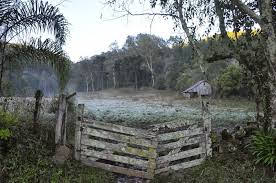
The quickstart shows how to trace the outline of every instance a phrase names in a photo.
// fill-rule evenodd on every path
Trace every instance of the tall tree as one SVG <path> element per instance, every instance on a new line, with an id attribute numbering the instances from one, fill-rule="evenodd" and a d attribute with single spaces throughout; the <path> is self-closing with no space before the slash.
<path id="1" fill-rule="evenodd" d="M 135 12 L 138 12 L 138 13 L 133 13 L 129 8 L 131 4 L 136 4 L 131 1 L 127 0 L 105 0 L 110 6 L 121 9 L 117 12 L 122 12 L 126 13 L 125 16 L 129 15 L 140 16 L 138 15 L 151 16 L 162 16 L 166 18 L 170 17 L 175 23 L 175 27 L 181 27 L 185 34 L 189 42 L 196 54 L 196 58 L 195 56 L 194 59 L 200 65 L 201 71 L 205 76 L 206 68 L 207 68 L 205 60 L 205 56 L 199 44 L 198 38 L 196 34 L 201 26 L 206 22 L 212 24 L 214 20 L 206 15 L 205 17 L 206 12 L 213 13 L 212 6 L 206 3 L 204 4 L 205 0 L 196 0 L 192 1 L 178 0 L 151 0 L 150 5 L 153 11 L 140 13 L 135 9 Z M 136 3 L 141 3 L 142 1 L 136 1 Z M 144 1 L 146 5 L 149 1 Z M 154 12 L 155 8 L 156 8 L 156 12 Z M 194 23 L 199 22 L 196 24 Z"/>
<path id="2" fill-rule="evenodd" d="M 155 88 L 156 76 L 156 71 L 155 71 L 157 63 L 160 62 L 160 57 L 162 54 L 162 49 L 166 46 L 166 42 L 162 39 L 156 36 L 147 34 L 139 34 L 135 37 L 129 36 L 126 41 L 124 47 L 129 51 L 132 56 L 140 56 L 144 59 L 146 68 L 148 69 L 151 75 L 151 82 L 152 82 L 151 86 Z"/>
<path id="3" fill-rule="evenodd" d="M 215 0 L 216 13 L 219 19 L 220 30 L 223 40 L 222 40 L 228 47 L 228 52 L 222 52 L 219 54 L 230 55 L 236 58 L 241 64 L 245 65 L 248 70 L 253 74 L 253 78 L 257 86 L 258 93 L 263 95 L 263 99 L 264 117 L 263 126 L 266 131 L 270 128 L 275 128 L 276 122 L 276 74 L 275 70 L 276 66 L 276 49 L 275 24 L 276 12 L 275 14 L 276 5 L 275 0 L 253 0 L 249 1 L 233 0 L 227 1 Z M 243 30 L 246 32 L 244 36 L 236 42 L 233 42 L 227 33 L 226 29 L 233 27 L 236 37 L 239 30 Z M 252 29 L 255 25 L 259 25 L 260 31 L 254 33 Z"/>
<path id="4" fill-rule="evenodd" d="M 61 50 L 61 46 L 65 43 L 67 32 L 68 34 L 68 24 L 64 16 L 62 15 L 57 7 L 49 3 L 38 0 L 30 0 L 26 1 L 16 0 L 2 0 L 0 4 L 0 95 L 2 95 L 2 85 L 3 75 L 5 71 L 5 63 L 17 57 L 11 57 L 8 61 L 7 56 L 10 49 L 9 43 L 20 34 L 27 33 L 34 31 L 39 31 L 43 32 L 47 31 L 55 36 L 56 40 L 55 46 L 55 50 Z M 33 49 L 35 45 L 42 48 L 43 46 L 44 54 L 48 45 L 49 46 L 49 41 L 45 44 L 39 44 L 41 45 L 33 44 Z M 18 48 L 13 50 L 13 55 L 23 55 L 21 54 L 15 54 L 14 50 L 16 50 L 20 53 L 20 47 L 16 47 Z M 25 45 L 25 48 L 32 48 Z M 28 59 L 33 60 L 37 61 L 37 59 Z M 59 65 L 62 63 L 58 63 L 55 65 Z M 36 43 L 43 43 L 40 41 Z M 42 52 L 36 55 L 36 56 L 41 54 Z M 51 51 L 51 47 L 48 51 Z"/>

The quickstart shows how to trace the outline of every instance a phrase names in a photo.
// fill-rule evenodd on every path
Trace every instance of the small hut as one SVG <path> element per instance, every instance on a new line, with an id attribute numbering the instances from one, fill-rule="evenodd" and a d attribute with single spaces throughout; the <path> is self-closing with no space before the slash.
<path id="1" fill-rule="evenodd" d="M 190 98 L 198 96 L 207 96 L 211 95 L 212 91 L 211 86 L 207 81 L 203 80 L 199 81 L 187 89 L 182 92 L 182 94 L 186 97 Z"/>

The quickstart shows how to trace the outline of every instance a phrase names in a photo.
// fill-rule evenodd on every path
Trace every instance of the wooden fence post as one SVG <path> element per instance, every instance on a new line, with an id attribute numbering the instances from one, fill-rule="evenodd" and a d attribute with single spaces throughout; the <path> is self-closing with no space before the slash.
<path id="1" fill-rule="evenodd" d="M 80 156 L 81 146 L 80 142 L 81 140 L 81 124 L 83 120 L 84 106 L 84 104 L 78 104 L 77 117 L 75 131 L 75 149 L 74 156 L 76 160 L 80 160 Z"/>
<path id="2" fill-rule="evenodd" d="M 202 114 L 203 122 L 204 134 L 205 134 L 203 138 L 204 142 L 203 144 L 202 142 L 203 147 L 205 151 L 204 157 L 212 156 L 212 152 L 211 143 L 212 145 L 211 138 L 211 113 L 209 112 L 208 103 L 209 102 L 205 103 L 203 100 L 202 103 Z"/>
<path id="3" fill-rule="evenodd" d="M 56 145 L 60 144 L 65 145 L 66 143 L 66 136 L 67 118 L 68 100 L 75 95 L 76 95 L 76 92 L 66 97 L 66 95 L 65 94 L 61 94 L 59 98 L 57 118 L 57 120 L 55 132 L 55 143 Z"/>
<path id="4" fill-rule="evenodd" d="M 56 125 L 55 134 L 55 144 L 58 145 L 56 144 L 61 144 L 62 142 L 62 132 L 63 120 L 65 116 L 64 116 L 66 109 L 66 96 L 63 94 L 61 94 L 59 98 L 58 105 L 57 121 Z"/>
<path id="5" fill-rule="evenodd" d="M 155 146 L 156 147 L 149 147 L 149 153 L 154 156 L 150 157 L 148 161 L 149 161 L 148 168 L 148 173 L 153 180 L 155 173 L 155 172 L 157 165 L 157 146 L 158 144 L 157 139 L 153 138 L 155 139 L 152 139 L 152 141 Z"/>
<path id="6" fill-rule="evenodd" d="M 41 90 L 37 90 L 35 94 L 35 100 L 36 98 L 35 105 L 34 113 L 33 126 L 33 132 L 35 133 L 37 132 L 38 124 L 39 117 L 41 109 L 41 104 L 43 96 L 43 92 Z"/>

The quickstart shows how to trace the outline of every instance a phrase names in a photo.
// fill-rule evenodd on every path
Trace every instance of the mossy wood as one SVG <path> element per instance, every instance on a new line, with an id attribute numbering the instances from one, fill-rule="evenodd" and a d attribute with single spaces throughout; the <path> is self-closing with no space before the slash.
<path id="1" fill-rule="evenodd" d="M 138 138 L 134 136 L 130 136 L 122 134 L 115 133 L 98 129 L 94 129 L 87 127 L 88 128 L 84 128 L 84 131 L 83 129 L 82 134 L 84 134 L 88 135 L 93 134 L 93 136 L 107 139 L 114 140 L 121 142 L 128 143 L 132 143 L 138 145 L 149 147 L 155 147 L 156 145 L 157 144 L 152 141 L 153 140 L 143 139 L 139 137 Z M 85 125 L 84 123 L 83 125 Z"/>
<path id="2" fill-rule="evenodd" d="M 152 132 L 141 129 L 132 128 L 119 125 L 115 125 L 115 124 L 99 122 L 94 120 L 84 119 L 83 122 L 83 124 L 87 125 L 87 127 L 89 127 L 101 129 L 105 130 L 112 131 L 119 133 L 136 136 L 136 137 L 153 138 L 155 137 L 155 133 L 150 133 Z"/>
<path id="3" fill-rule="evenodd" d="M 210 139 L 211 121 L 208 114 L 204 114 L 201 121 L 175 120 L 171 122 L 150 126 L 150 130 L 132 128 L 83 118 L 83 109 L 84 105 L 79 105 L 79 115 L 77 119 L 75 135 L 75 158 L 90 166 L 101 168 L 106 170 L 131 176 L 135 176 L 147 179 L 153 179 L 154 175 L 163 172 L 192 167 L 201 164 L 206 157 L 211 155 L 211 143 Z"/>

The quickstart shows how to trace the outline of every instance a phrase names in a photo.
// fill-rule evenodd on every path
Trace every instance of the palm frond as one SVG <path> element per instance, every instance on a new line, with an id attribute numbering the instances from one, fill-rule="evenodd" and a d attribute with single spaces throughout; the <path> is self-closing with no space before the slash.
<path id="1" fill-rule="evenodd" d="M 49 64 L 55 70 L 58 77 L 61 89 L 62 90 L 64 89 L 69 74 L 70 66 L 70 61 L 69 59 L 63 51 L 59 43 L 57 42 L 52 41 L 49 39 L 45 39 L 47 40 L 43 41 L 40 39 L 34 39 L 34 38 L 30 40 L 32 41 L 26 42 L 21 43 L 23 44 L 9 44 L 8 49 L 6 53 L 6 59 L 10 62 L 15 61 L 26 64 L 26 63 L 39 64 Z"/>
<path id="2" fill-rule="evenodd" d="M 68 33 L 68 23 L 63 14 L 59 11 L 58 7 L 52 5 L 47 2 L 44 2 L 40 0 L 31 0 L 27 1 L 13 0 L 4 0 L 4 2 L 0 7 L 0 26 L 6 25 L 7 27 L 5 31 L 0 34 L 0 38 L 7 34 L 11 35 L 15 35 L 22 32 L 35 31 L 39 30 L 44 32 L 48 31 L 54 34 L 56 39 L 61 45 L 65 43 L 66 37 Z"/>
<path id="3" fill-rule="evenodd" d="M 1 0 L 0 7 L 0 17 L 3 18 L 5 13 L 7 13 L 10 8 L 14 2 L 14 0 Z"/>

